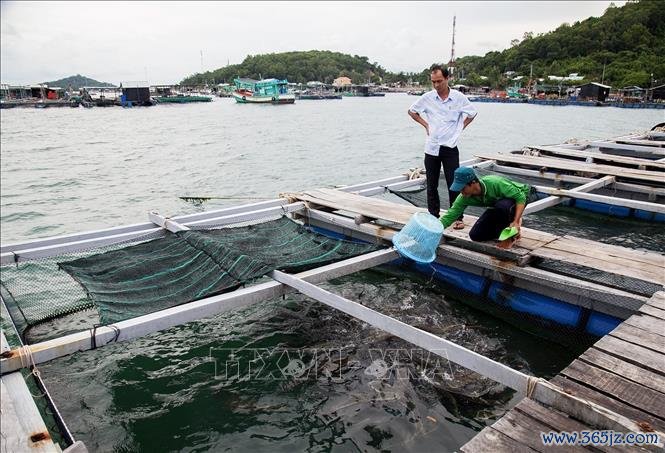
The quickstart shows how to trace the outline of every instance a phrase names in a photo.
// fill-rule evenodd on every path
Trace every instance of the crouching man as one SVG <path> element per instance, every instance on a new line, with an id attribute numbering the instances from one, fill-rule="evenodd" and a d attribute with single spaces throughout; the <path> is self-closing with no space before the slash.
<path id="1" fill-rule="evenodd" d="M 519 231 L 521 227 L 523 213 L 528 200 L 535 196 L 535 192 L 529 185 L 516 182 L 498 175 L 488 175 L 479 178 L 471 167 L 461 167 L 454 171 L 454 180 L 450 190 L 460 193 L 440 220 L 446 229 L 455 223 L 454 228 L 459 230 L 465 226 L 456 222 L 463 214 L 467 206 L 489 207 L 478 219 L 469 232 L 470 239 L 474 241 L 485 241 L 498 239 L 503 229 L 507 227 L 515 227 Z M 521 235 L 517 235 L 499 245 L 507 248 L 512 246 L 514 242 Z"/>

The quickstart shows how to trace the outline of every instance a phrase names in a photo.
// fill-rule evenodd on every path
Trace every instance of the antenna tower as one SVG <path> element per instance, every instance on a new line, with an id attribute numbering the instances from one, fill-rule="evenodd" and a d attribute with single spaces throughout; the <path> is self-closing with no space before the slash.
<path id="1" fill-rule="evenodd" d="M 453 76 L 455 68 L 455 37 L 456 19 L 456 15 L 454 15 L 453 22 L 452 42 L 451 51 L 451 57 L 448 65 L 451 80 Z"/>

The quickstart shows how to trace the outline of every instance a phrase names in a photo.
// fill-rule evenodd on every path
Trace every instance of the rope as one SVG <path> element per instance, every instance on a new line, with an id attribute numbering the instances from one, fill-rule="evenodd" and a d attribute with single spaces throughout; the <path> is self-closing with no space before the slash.
<path id="1" fill-rule="evenodd" d="M 419 179 L 421 170 L 420 168 L 416 167 L 417 168 L 409 169 L 409 171 L 404 175 L 408 177 L 408 181 L 409 180 Z"/>
<path id="2" fill-rule="evenodd" d="M 18 348 L 18 353 L 21 363 L 22 368 L 27 368 L 35 365 L 34 357 L 32 356 L 32 352 L 30 346 L 23 346 Z"/>
<path id="3" fill-rule="evenodd" d="M 120 330 L 116 325 L 111 325 L 105 326 L 101 324 L 94 324 L 92 329 L 88 329 L 92 331 L 91 333 L 91 350 L 97 349 L 96 334 L 97 328 L 102 327 L 107 327 L 113 329 L 114 333 L 114 338 L 105 344 L 108 344 L 113 342 L 117 342 L 120 334 Z"/>
<path id="4" fill-rule="evenodd" d="M 528 376 L 527 378 L 526 395 L 527 398 L 532 398 L 532 396 L 535 390 L 536 386 L 539 382 L 545 382 L 545 380 L 541 378 L 533 376 Z"/>
<path id="5" fill-rule="evenodd" d="M 37 379 L 41 379 L 40 372 L 36 366 L 30 345 L 26 345 L 18 348 L 18 353 L 22 368 L 29 368 L 33 376 Z M 30 392 L 33 397 L 42 397 L 45 395 L 43 393 L 39 395 L 35 395 Z"/>

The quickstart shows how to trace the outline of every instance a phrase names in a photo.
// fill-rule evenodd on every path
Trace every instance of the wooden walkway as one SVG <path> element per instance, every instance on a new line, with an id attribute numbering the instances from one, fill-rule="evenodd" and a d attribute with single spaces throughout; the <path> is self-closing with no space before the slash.
<path id="1" fill-rule="evenodd" d="M 532 150 L 530 154 L 523 154 L 525 155 L 549 157 L 563 156 L 567 158 L 578 158 L 589 163 L 600 162 L 635 167 L 644 170 L 665 170 L 665 163 L 643 158 L 631 157 L 606 154 L 595 152 L 565 148 L 554 146 L 528 146 L 529 150 Z"/>
<path id="2" fill-rule="evenodd" d="M 479 154 L 474 156 L 483 159 L 529 166 L 538 167 L 542 172 L 546 169 L 556 169 L 572 171 L 582 174 L 601 175 L 610 175 L 619 178 L 634 180 L 646 183 L 665 184 L 665 171 L 658 171 L 635 169 L 602 164 L 589 163 L 551 157 L 530 156 L 510 154 Z"/>
<path id="3" fill-rule="evenodd" d="M 647 431 L 651 428 L 661 432 L 665 431 L 665 292 L 658 292 L 640 309 L 640 313 L 632 316 L 595 344 L 550 381 L 571 394 L 593 402 L 634 421 Z M 529 452 L 548 452 L 555 448 L 565 451 L 589 451 L 589 447 L 574 446 L 560 447 L 544 446 L 540 433 L 591 430 L 595 428 L 578 421 L 563 413 L 544 406 L 526 397 L 504 416 L 492 425 L 484 429 L 460 450 L 468 453 L 508 451 Z M 614 446 L 594 446 L 593 449 L 604 451 L 640 451 L 640 447 Z"/>
<path id="4" fill-rule="evenodd" d="M 448 239 L 454 239 L 466 248 L 478 251 L 505 259 L 513 259 L 522 265 L 535 258 L 545 258 L 588 267 L 601 271 L 660 285 L 665 285 L 665 256 L 655 253 L 642 251 L 566 236 L 561 236 L 522 227 L 521 237 L 512 249 L 506 250 L 497 248 L 494 241 L 482 242 L 472 242 L 467 235 L 477 218 L 472 216 L 465 215 L 465 228 L 461 230 L 445 229 L 444 236 Z M 365 222 L 376 219 L 380 219 L 399 224 L 396 229 L 407 223 L 413 213 L 427 211 L 422 208 L 358 195 L 333 189 L 319 189 L 297 194 L 289 194 L 290 197 L 316 205 L 360 215 L 359 220 Z"/>

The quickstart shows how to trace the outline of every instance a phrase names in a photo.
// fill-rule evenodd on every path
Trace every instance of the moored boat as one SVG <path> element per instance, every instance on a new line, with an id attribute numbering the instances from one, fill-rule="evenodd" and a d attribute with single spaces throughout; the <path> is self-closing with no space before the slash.
<path id="1" fill-rule="evenodd" d="M 293 104 L 295 101 L 295 95 L 287 92 L 288 80 L 270 79 L 257 80 L 246 78 L 234 79 L 236 89 L 232 94 L 237 103 L 243 103 L 280 104 Z"/>

